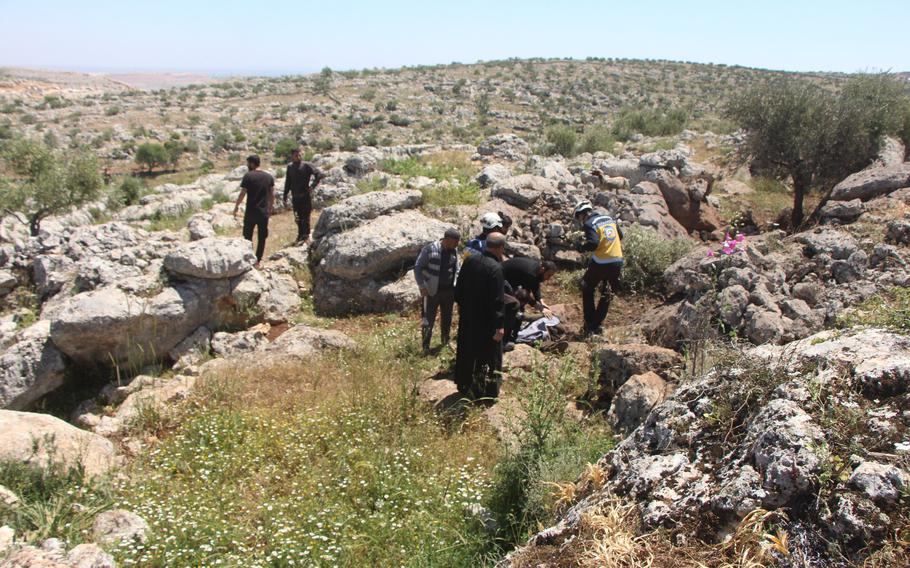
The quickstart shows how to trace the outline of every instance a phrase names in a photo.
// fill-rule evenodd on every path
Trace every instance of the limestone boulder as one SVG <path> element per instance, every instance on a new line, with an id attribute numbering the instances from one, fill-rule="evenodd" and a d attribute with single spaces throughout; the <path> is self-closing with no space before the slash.
<path id="1" fill-rule="evenodd" d="M 487 157 L 498 158 L 510 161 L 524 161 L 531 153 L 531 149 L 529 144 L 518 136 L 508 133 L 504 133 L 491 136 L 485 139 L 477 148 L 477 154 L 483 157 Z"/>
<path id="2" fill-rule="evenodd" d="M 0 408 L 19 410 L 27 409 L 42 396 L 57 388 L 63 383 L 65 366 L 62 354 L 50 340 L 50 321 L 41 320 L 19 333 L 16 337 L 15 342 L 4 350 L 0 356 Z"/>
<path id="3" fill-rule="evenodd" d="M 208 237 L 179 246 L 164 258 L 164 268 L 176 276 L 204 279 L 221 279 L 232 278 L 250 270 L 256 261 L 250 242 L 240 238 L 228 238 Z"/>
<path id="4" fill-rule="evenodd" d="M 509 204 L 524 210 L 528 209 L 542 197 L 548 194 L 555 194 L 558 190 L 558 184 L 551 179 L 530 174 L 521 174 L 503 180 L 493 185 L 491 192 L 492 197 L 501 199 Z"/>
<path id="5" fill-rule="evenodd" d="M 190 286 L 169 287 L 149 299 L 130 295 L 117 288 L 110 287 L 80 294 L 69 298 L 56 309 L 50 328 L 50 337 L 56 347 L 77 363 L 89 365 L 111 363 L 122 366 L 147 364 L 166 354 L 212 316 L 206 300 L 202 298 Z"/>
<path id="6" fill-rule="evenodd" d="M 418 207 L 422 202 L 422 193 L 417 190 L 404 190 L 400 191 L 377 191 L 351 197 L 324 209 L 318 219 L 313 231 L 313 240 L 319 240 L 326 236 L 352 229 L 378 217 L 396 212 Z"/>
<path id="7" fill-rule="evenodd" d="M 0 459 L 13 460 L 44 466 L 50 460 L 54 460 L 66 466 L 81 466 L 90 475 L 102 475 L 118 464 L 117 454 L 112 443 L 102 437 L 75 427 L 55 417 L 49 415 L 6 410 L 0 410 L 0 432 L 3 432 L 3 444 L 0 444 Z"/>
<path id="8" fill-rule="evenodd" d="M 140 516 L 132 512 L 121 509 L 113 509 L 101 513 L 96 517 L 92 527 L 93 538 L 98 542 L 106 546 L 118 546 L 125 542 L 138 544 L 146 541 L 150 529 L 148 523 Z"/>
<path id="9" fill-rule="evenodd" d="M 836 201 L 850 201 L 856 199 L 867 201 L 875 197 L 885 195 L 902 188 L 910 187 L 910 162 L 905 162 L 889 166 L 879 166 L 875 165 L 847 177 L 833 188 L 830 199 Z"/>
<path id="10" fill-rule="evenodd" d="M 619 387 L 613 398 L 607 418 L 616 429 L 628 432 L 633 430 L 641 424 L 653 408 L 665 400 L 671 389 L 670 384 L 654 372 L 649 372 L 639 375 L 634 375 Z"/>
<path id="11" fill-rule="evenodd" d="M 429 218 L 416 211 L 406 211 L 391 215 L 379 217 L 354 230 L 332 235 L 319 241 L 315 253 L 319 260 L 318 269 L 328 275 L 348 280 L 356 280 L 379 277 L 391 271 L 412 265 L 423 246 L 432 241 L 437 240 L 453 225 Z"/>

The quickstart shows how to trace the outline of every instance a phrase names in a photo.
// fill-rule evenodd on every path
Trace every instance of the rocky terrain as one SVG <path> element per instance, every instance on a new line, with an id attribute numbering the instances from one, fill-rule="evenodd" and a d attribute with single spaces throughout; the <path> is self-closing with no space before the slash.
<path id="1" fill-rule="evenodd" d="M 105 197 L 65 215 L 47 218 L 36 237 L 12 214 L 0 219 L 0 435 L 4 480 L 26 487 L 16 466 L 80 471 L 75 499 L 50 517 L 71 519 L 66 531 L 35 520 L 33 492 L 0 487 L 2 527 L 0 557 L 8 566 L 226 565 L 332 565 L 345 562 L 523 566 L 760 565 L 800 566 L 905 565 L 910 515 L 910 299 L 910 163 L 901 142 L 889 138 L 877 162 L 837 184 L 815 227 L 788 236 L 762 218 L 743 223 L 766 195 L 761 182 L 727 160 L 742 136 L 690 129 L 666 136 L 636 134 L 608 149 L 581 147 L 569 157 L 546 151 L 539 106 L 568 123 L 588 122 L 598 110 L 646 102 L 666 91 L 707 118 L 719 99 L 702 92 L 735 87 L 757 71 L 662 62 L 532 61 L 253 80 L 154 92 L 126 91 L 73 99 L 24 98 L 6 103 L 22 132 L 33 135 L 73 120 L 85 125 L 69 139 L 88 141 L 111 160 L 129 160 L 130 120 L 152 139 L 169 131 L 207 143 L 198 150 L 226 153 L 271 148 L 288 128 L 312 150 L 311 160 L 327 174 L 314 194 L 314 233 L 310 244 L 290 245 L 291 213 L 278 209 L 266 259 L 259 268 L 231 213 L 244 166 L 199 176 L 189 182 L 153 184 L 129 206 Z M 472 236 L 481 213 L 493 210 L 513 217 L 509 254 L 555 260 L 562 274 L 545 289 L 570 334 L 561 352 L 544 354 L 524 344 L 507 356 L 502 400 L 473 410 L 458 403 L 445 348 L 437 361 L 417 357 L 413 262 L 421 247 L 453 226 Z M 583 198 L 614 214 L 626 231 L 627 276 L 652 287 L 623 292 L 613 303 L 607 335 L 580 340 L 577 278 L 585 260 L 573 247 L 572 209 Z M 512 505 L 538 494 L 548 508 L 531 538 L 498 504 L 509 463 L 560 466 L 510 497 Z M 604 441 L 569 460 L 546 444 L 556 431 Z M 99 116 L 122 122 L 109 139 L 93 130 Z M 315 462 L 341 471 L 336 478 L 307 477 Z M 342 150 L 317 140 L 330 132 L 354 140 Z M 107 501 L 92 491 L 91 478 L 115 483 Z M 215 139 L 236 126 L 246 133 L 219 149 Z M 379 530 L 392 540 L 403 550 L 362 540 Z M 407 116 L 410 124 L 382 126 L 391 111 Z M 173 117 L 196 114 L 194 127 L 174 127 Z M 476 103 L 484 93 L 497 94 L 492 109 Z M 371 131 L 388 143 L 363 144 Z M 840 76 L 818 75 L 815 80 L 836 84 Z M 356 414 L 375 404 L 377 416 Z M 303 90 L 309 102 L 291 106 Z M 692 89 L 676 87 L 683 73 Z"/>

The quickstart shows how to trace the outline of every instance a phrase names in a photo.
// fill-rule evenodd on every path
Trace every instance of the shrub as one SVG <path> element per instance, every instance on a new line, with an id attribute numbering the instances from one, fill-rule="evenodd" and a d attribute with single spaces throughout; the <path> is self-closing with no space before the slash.
<path id="1" fill-rule="evenodd" d="M 679 134 L 685 128 L 688 121 L 688 114 L 685 110 L 677 108 L 637 108 L 625 107 L 619 111 L 613 122 L 612 131 L 615 137 L 621 141 L 627 141 L 634 135 L 638 133 L 649 136 L 667 136 Z"/>
<path id="2" fill-rule="evenodd" d="M 348 135 L 343 138 L 342 142 L 339 147 L 340 151 L 352 152 L 356 152 L 359 146 L 358 140 L 352 136 Z"/>
<path id="3" fill-rule="evenodd" d="M 297 140 L 290 138 L 283 138 L 276 143 L 274 150 L 274 154 L 276 159 L 288 161 L 290 160 L 291 153 L 299 147 Z"/>
<path id="4" fill-rule="evenodd" d="M 624 237 L 622 241 L 623 253 L 625 258 L 622 273 L 622 288 L 635 292 L 660 292 L 663 288 L 663 273 L 668 267 L 691 251 L 696 245 L 688 238 L 665 239 L 649 228 L 633 226 L 624 230 Z"/>
<path id="5" fill-rule="evenodd" d="M 575 156 L 576 146 L 576 133 L 570 126 L 564 125 L 555 125 L 548 128 L 545 132 L 545 136 L 547 143 L 547 153 L 551 155 L 557 154 L 567 158 Z"/>
<path id="6" fill-rule="evenodd" d="M 608 152 L 612 152 L 616 141 L 609 128 L 601 125 L 594 125 L 585 129 L 579 148 L 580 152 L 594 153 L 599 151 Z"/>
<path id="7" fill-rule="evenodd" d="M 144 193 L 146 188 L 139 180 L 131 176 L 127 176 L 119 184 L 113 196 L 116 203 L 123 206 L 128 206 L 137 204 Z"/>

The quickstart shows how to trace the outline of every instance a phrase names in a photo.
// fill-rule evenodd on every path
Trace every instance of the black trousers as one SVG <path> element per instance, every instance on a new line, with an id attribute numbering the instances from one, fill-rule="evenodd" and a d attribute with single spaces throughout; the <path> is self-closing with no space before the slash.
<path id="1" fill-rule="evenodd" d="M 600 264 L 591 261 L 582 279 L 582 300 L 586 332 L 598 332 L 608 312 L 613 294 L 617 292 L 619 288 L 622 263 Z M 599 297 L 595 303 L 595 293 L 599 288 Z"/>
<path id="2" fill-rule="evenodd" d="M 312 208 L 312 200 L 310 194 L 305 194 L 292 197 L 292 206 L 297 227 L 297 241 L 302 241 L 307 239 L 310 234 L 310 223 Z"/>
<path id="3" fill-rule="evenodd" d="M 521 302 L 515 297 L 508 294 L 504 294 L 504 334 L 503 343 L 514 342 L 517 337 L 519 322 L 517 317 L 522 307 Z"/>
<path id="4" fill-rule="evenodd" d="M 422 345 L 425 350 L 429 349 L 434 325 L 437 316 L 437 312 L 441 312 L 440 323 L 440 332 L 443 344 L 447 343 L 450 337 L 453 316 L 454 298 L 454 289 L 440 290 L 436 295 L 424 297 L 421 305 L 422 327 Z"/>
<path id="5" fill-rule="evenodd" d="M 268 223 L 269 219 L 268 215 L 261 212 L 248 209 L 244 215 L 243 232 L 243 237 L 252 242 L 254 229 L 258 229 L 257 236 L 256 256 L 258 261 L 261 261 L 264 253 L 266 240 L 268 233 Z"/>

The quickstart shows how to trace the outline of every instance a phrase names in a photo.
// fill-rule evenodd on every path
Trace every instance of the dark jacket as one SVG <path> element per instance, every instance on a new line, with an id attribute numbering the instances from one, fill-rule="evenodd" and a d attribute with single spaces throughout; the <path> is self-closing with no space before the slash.
<path id="1" fill-rule="evenodd" d="M 460 331 L 463 323 L 467 326 L 466 330 L 484 340 L 491 338 L 497 329 L 504 328 L 504 278 L 501 262 L 494 256 L 486 251 L 481 254 L 470 255 L 464 262 L 460 271 L 456 285 L 455 298 L 459 305 Z"/>
<path id="2" fill-rule="evenodd" d="M 504 277 L 513 290 L 517 290 L 518 286 L 528 291 L 534 302 L 539 302 L 541 298 L 541 294 L 540 289 L 542 281 L 542 276 L 540 273 L 541 262 L 528 257 L 519 257 L 505 260 L 502 265 L 504 273 Z"/>

